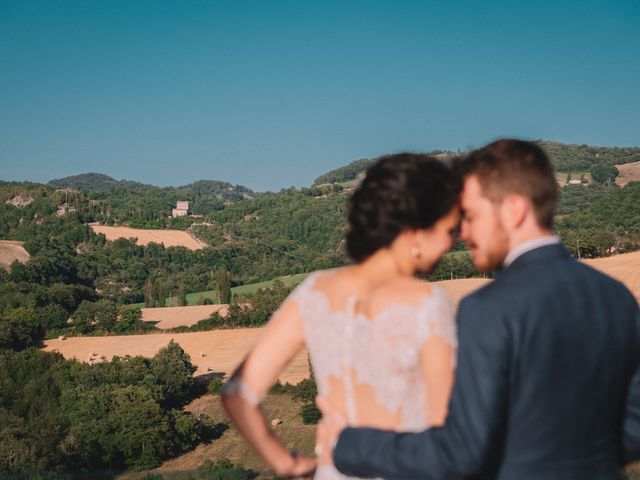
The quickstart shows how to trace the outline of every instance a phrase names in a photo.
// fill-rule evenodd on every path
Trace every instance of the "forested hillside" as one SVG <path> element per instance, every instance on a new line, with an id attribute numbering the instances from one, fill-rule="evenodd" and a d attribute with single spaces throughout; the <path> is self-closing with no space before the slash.
<path id="1" fill-rule="evenodd" d="M 0 472 L 12 472 L 15 476 L 6 478 L 56 478 L 54 472 L 72 472 L 78 474 L 88 469 L 95 475 L 102 471 L 103 478 L 113 478 L 117 471 L 158 467 L 163 460 L 188 452 L 200 443 L 210 441 L 219 435 L 219 430 L 206 415 L 199 418 L 181 408 L 203 392 L 192 376 L 194 369 L 189 359 L 177 344 L 171 343 L 151 359 L 136 357 L 91 365 L 64 359 L 61 355 L 32 349 L 22 351 L 0 350 Z"/>
<path id="2" fill-rule="evenodd" d="M 316 178 L 313 184 L 315 186 L 326 184 L 350 182 L 357 179 L 358 175 L 366 170 L 369 165 L 377 159 L 373 158 L 371 159 L 362 159 L 352 162 L 347 165 L 330 171 Z M 462 153 L 459 151 L 455 152 L 439 150 L 434 150 L 425 153 L 446 161 Z"/>
<path id="3" fill-rule="evenodd" d="M 119 186 L 108 189 L 71 190 L 59 191 L 50 186 L 31 183 L 0 182 L 0 238 L 27 241 L 26 247 L 35 258 L 36 264 L 42 238 L 46 236 L 51 244 L 65 245 L 82 265 L 84 281 L 118 302 L 138 302 L 144 300 L 144 287 L 149 278 L 164 277 L 165 291 L 200 291 L 212 288 L 214 273 L 221 269 L 229 273 L 232 285 L 268 280 L 280 276 L 340 265 L 346 261 L 342 241 L 346 227 L 346 200 L 349 193 L 338 183 L 257 195 L 246 188 L 215 181 L 200 181 L 186 186 L 164 188 L 141 186 L 133 190 Z M 588 185 L 570 185 L 562 187 L 557 220 L 558 230 L 574 253 L 588 257 L 636 249 L 639 244 L 637 209 L 640 199 L 637 184 L 632 183 L 622 189 L 609 180 Z M 143 248 L 124 239 L 114 242 L 107 242 L 83 226 L 91 222 L 146 228 L 185 228 L 211 246 L 198 252 L 152 245 Z M 575 146 L 543 142 L 563 166 L 584 167 L 590 162 L 603 161 L 616 164 L 636 160 L 640 149 Z M 456 254 L 446 258 L 448 278 L 464 277 L 475 274 L 465 254 Z M 360 160 L 319 178 L 328 181 L 353 179 L 370 160 Z M 171 209 L 177 200 L 190 200 L 192 212 L 203 217 L 170 218 Z M 27 198 L 31 202 L 20 207 L 4 203 L 16 197 Z M 454 152 L 430 152 L 444 158 Z M 71 178 L 96 179 L 93 174 Z M 443 269 L 435 277 L 444 278 Z"/>
<path id="4" fill-rule="evenodd" d="M 0 239 L 22 240 L 32 259 L 26 264 L 14 264 L 8 274 L 0 273 L 0 314 L 11 318 L 14 325 L 24 325 L 24 330 L 15 329 L 2 340 L 5 345 L 28 346 L 34 344 L 48 332 L 52 335 L 62 331 L 66 334 L 127 332 L 145 330 L 137 315 L 124 312 L 124 305 L 143 302 L 150 306 L 162 306 L 166 297 L 185 298 L 186 294 L 220 289 L 222 283 L 230 287 L 273 279 L 277 277 L 343 265 L 347 262 L 342 241 L 346 228 L 346 202 L 350 192 L 337 183 L 264 194 L 258 194 L 220 182 L 202 181 L 187 186 L 172 188 L 142 187 L 135 190 L 117 187 L 110 190 L 57 190 L 50 186 L 31 183 L 1 182 L 0 189 Z M 587 258 L 640 249 L 640 184 L 633 182 L 622 188 L 610 180 L 589 184 L 562 187 L 556 223 L 558 232 L 574 255 Z M 195 251 L 155 244 L 142 246 L 124 238 L 111 242 L 93 232 L 87 225 L 95 221 L 110 224 L 183 229 L 205 241 L 210 247 Z M 458 242 L 454 252 L 447 254 L 430 278 L 439 280 L 479 276 L 462 244 Z M 202 218 L 169 216 L 171 205 L 187 196 L 202 213 Z M 596 153 L 607 151 L 607 162 L 619 162 L 636 159 L 634 149 L 595 149 Z M 255 323 L 241 318 L 239 311 L 233 324 Z M 217 198 L 225 189 L 234 200 Z M 611 155 L 617 150 L 623 152 L 619 158 Z M 582 147 L 568 151 L 583 152 Z"/>
<path id="5" fill-rule="evenodd" d="M 92 214 L 96 220 L 110 225 L 117 224 L 126 224 L 133 227 L 144 228 L 164 228 L 173 225 L 169 217 L 178 200 L 190 201 L 190 212 L 199 216 L 222 208 L 234 202 L 255 197 L 256 193 L 245 187 L 215 180 L 200 180 L 190 184 L 176 187 L 158 187 L 128 180 L 116 180 L 104 174 L 88 173 L 52 180 L 46 186 L 58 189 L 69 189 L 83 192 L 90 202 Z"/>
<path id="6" fill-rule="evenodd" d="M 614 178 L 617 174 L 613 166 L 640 161 L 640 147 L 599 147 L 595 146 L 566 144 L 551 141 L 539 140 L 535 142 L 542 147 L 549 155 L 555 168 L 558 172 L 579 173 L 577 172 L 591 173 L 595 170 L 597 177 L 603 179 Z M 329 183 L 342 183 L 352 181 L 376 159 L 361 159 L 321 175 L 314 181 L 314 185 Z M 434 150 L 426 153 L 446 160 L 465 153 L 460 151 L 450 151 Z"/>
<path id="7" fill-rule="evenodd" d="M 132 190 L 143 188 L 148 188 L 153 186 L 130 180 L 117 180 L 105 174 L 91 172 L 57 179 L 49 180 L 48 185 L 57 188 L 68 188 L 80 190 L 108 190 L 120 188 L 124 188 Z"/>

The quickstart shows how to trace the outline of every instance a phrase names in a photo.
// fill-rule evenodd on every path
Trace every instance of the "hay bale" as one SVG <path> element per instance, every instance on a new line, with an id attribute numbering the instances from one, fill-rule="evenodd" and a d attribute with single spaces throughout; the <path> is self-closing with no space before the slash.
<path id="1" fill-rule="evenodd" d="M 281 419 L 277 418 L 274 418 L 271 422 L 271 426 L 274 428 L 283 423 Z"/>

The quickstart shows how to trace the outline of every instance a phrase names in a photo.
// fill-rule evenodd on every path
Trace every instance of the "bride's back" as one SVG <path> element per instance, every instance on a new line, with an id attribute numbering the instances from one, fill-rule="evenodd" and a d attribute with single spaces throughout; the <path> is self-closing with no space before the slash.
<path id="1" fill-rule="evenodd" d="M 415 274 L 433 269 L 443 254 L 454 245 L 453 234 L 459 218 L 457 205 L 460 181 L 446 165 L 428 155 L 403 153 L 382 158 L 371 165 L 349 199 L 347 232 L 344 244 L 345 252 L 353 262 L 352 266 L 314 273 L 299 285 L 273 316 L 261 337 L 224 389 L 225 407 L 244 436 L 281 476 L 304 474 L 310 463 L 303 457 L 294 458 L 266 427 L 258 405 L 286 364 L 307 343 L 320 395 L 343 410 L 350 424 L 400 430 L 420 430 L 427 426 L 442 424 L 445 418 L 453 377 L 455 331 L 451 306 L 444 291 L 414 279 Z M 342 478 L 317 451 L 321 458 L 315 478 L 324 480 Z"/>
<path id="2" fill-rule="evenodd" d="M 434 354 L 438 354 L 438 345 L 444 342 L 449 348 L 447 360 L 451 364 L 451 352 L 455 347 L 455 330 L 452 310 L 448 297 L 441 289 L 412 278 L 379 283 L 373 288 L 362 287 L 366 284 L 353 267 L 314 273 L 295 290 L 291 297 L 297 304 L 312 365 L 320 394 L 342 408 L 350 424 L 400 430 L 421 430 L 429 425 L 427 389 L 424 378 L 424 354 L 430 347 L 429 340 L 434 340 Z"/>

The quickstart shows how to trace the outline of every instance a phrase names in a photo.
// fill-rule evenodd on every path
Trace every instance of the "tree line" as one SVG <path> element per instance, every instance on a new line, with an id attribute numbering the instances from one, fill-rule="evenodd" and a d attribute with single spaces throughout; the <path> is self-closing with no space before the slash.
<path id="1" fill-rule="evenodd" d="M 157 468 L 163 460 L 183 454 L 202 442 L 213 439 L 223 427 L 214 425 L 208 416 L 197 417 L 181 409 L 203 389 L 194 382 L 193 374 L 195 370 L 188 356 L 177 344 L 171 343 L 150 359 L 139 357 L 115 358 L 111 361 L 91 365 L 72 360 L 66 360 L 59 354 L 43 352 L 32 348 L 19 351 L 0 349 L 0 471 L 28 475 L 38 471 L 66 472 Z"/>

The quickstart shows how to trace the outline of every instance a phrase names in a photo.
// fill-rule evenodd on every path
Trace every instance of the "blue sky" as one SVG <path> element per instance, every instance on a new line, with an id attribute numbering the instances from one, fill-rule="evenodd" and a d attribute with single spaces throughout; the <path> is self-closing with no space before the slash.
<path id="1" fill-rule="evenodd" d="M 550 139 L 571 143 L 626 146 L 640 146 L 640 1 L 559 1 L 499 2 L 459 1 L 196 1 L 0 0 L 0 179 L 40 181 L 90 171 L 161 185 L 182 185 L 201 178 L 225 180 L 262 191 L 310 184 L 317 175 L 357 159 L 405 150 L 460 149 L 477 146 L 501 136 Z"/>

